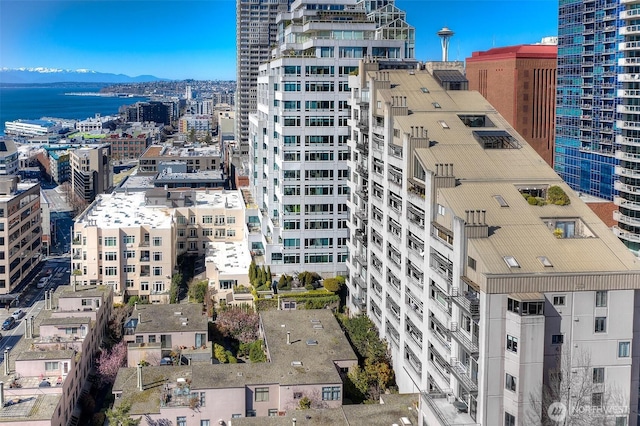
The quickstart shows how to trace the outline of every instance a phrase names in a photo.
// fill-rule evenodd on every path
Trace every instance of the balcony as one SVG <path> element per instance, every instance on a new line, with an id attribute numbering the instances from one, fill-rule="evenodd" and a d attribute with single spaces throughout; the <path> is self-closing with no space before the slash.
<path id="1" fill-rule="evenodd" d="M 359 275 L 354 275 L 353 278 L 354 283 L 359 287 L 364 290 L 366 291 L 367 287 L 365 280 Z"/>
<path id="2" fill-rule="evenodd" d="M 613 230 L 614 234 L 619 238 L 623 240 L 631 242 L 640 243 L 640 235 L 638 234 L 632 233 L 622 229 L 614 225 Z"/>
<path id="3" fill-rule="evenodd" d="M 477 319 L 479 318 L 479 313 L 480 303 L 479 299 L 475 293 L 471 292 L 460 292 L 459 288 L 453 286 L 452 291 L 452 301 L 462 308 L 472 316 L 472 318 Z"/>
<path id="4" fill-rule="evenodd" d="M 458 380 L 463 387 L 470 393 L 478 393 L 478 388 L 477 383 L 470 377 L 469 372 L 467 367 L 463 364 L 455 357 L 451 357 L 450 360 L 451 371 Z"/>
<path id="5" fill-rule="evenodd" d="M 617 196 L 615 196 L 614 199 L 614 204 L 617 206 L 622 207 L 636 211 L 640 211 L 640 203 L 633 202 L 625 199 L 625 198 Z"/>
<path id="6" fill-rule="evenodd" d="M 367 168 L 366 168 L 362 165 L 358 164 L 356 167 L 356 172 L 362 176 L 366 178 L 369 176 L 369 172 Z"/>
<path id="7" fill-rule="evenodd" d="M 354 214 L 359 219 L 364 222 L 366 222 L 368 221 L 368 217 L 367 213 L 365 209 L 357 209 Z"/>
<path id="8" fill-rule="evenodd" d="M 464 347 L 472 355 L 477 355 L 479 352 L 477 341 L 477 337 L 474 336 L 473 341 L 469 339 L 465 333 L 461 331 L 457 322 L 451 322 L 451 337 Z"/>
<path id="9" fill-rule="evenodd" d="M 421 411 L 425 412 L 425 424 L 437 426 L 480 426 L 467 412 L 468 409 L 467 404 L 458 400 L 450 393 L 422 392 L 421 397 L 421 401 L 429 408 Z"/>
<path id="10" fill-rule="evenodd" d="M 366 298 L 354 296 L 352 296 L 352 304 L 360 309 L 365 310 L 366 310 L 366 304 L 367 306 Z"/>
<path id="11" fill-rule="evenodd" d="M 365 202 L 367 202 L 369 198 L 367 189 L 361 189 L 355 191 L 355 194 L 359 197 Z"/>
<path id="12" fill-rule="evenodd" d="M 640 219 L 638 219 L 630 217 L 624 215 L 618 210 L 617 210 L 613 212 L 613 219 L 619 223 L 623 223 L 630 226 L 640 227 Z"/>

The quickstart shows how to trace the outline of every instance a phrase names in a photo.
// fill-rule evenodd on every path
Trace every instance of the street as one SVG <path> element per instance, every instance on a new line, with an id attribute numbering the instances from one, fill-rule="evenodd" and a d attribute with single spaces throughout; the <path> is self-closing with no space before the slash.
<path id="1" fill-rule="evenodd" d="M 44 297 L 45 291 L 54 290 L 60 285 L 68 284 L 70 279 L 70 260 L 68 256 L 50 258 L 43 262 L 43 265 L 39 273 L 29 282 L 24 287 L 18 300 L 8 310 L 5 308 L 0 309 L 0 324 L 17 309 L 23 309 L 27 314 L 17 322 L 13 329 L 0 331 L 2 337 L 0 340 L 0 361 L 3 361 L 5 349 L 14 347 L 24 334 L 25 330 L 26 319 L 32 316 L 36 317 L 44 307 Z M 49 275 L 51 277 L 47 286 L 41 289 L 37 289 L 37 283 L 41 277 Z"/>

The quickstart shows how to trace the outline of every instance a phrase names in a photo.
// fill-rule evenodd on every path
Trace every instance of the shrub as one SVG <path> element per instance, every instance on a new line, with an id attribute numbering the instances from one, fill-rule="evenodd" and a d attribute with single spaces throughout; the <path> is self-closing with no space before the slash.
<path id="1" fill-rule="evenodd" d="M 257 340 L 251 344 L 250 348 L 250 352 L 249 356 L 252 363 L 266 362 L 266 355 L 263 348 L 262 340 Z"/>
<path id="2" fill-rule="evenodd" d="M 339 292 L 341 288 L 344 283 L 344 279 L 342 276 L 343 280 L 343 283 L 339 283 L 341 282 L 336 278 L 329 278 L 324 280 L 323 284 L 325 289 L 326 289 L 331 292 L 335 293 Z"/>
<path id="3" fill-rule="evenodd" d="M 228 361 L 227 354 L 223 346 L 219 344 L 215 343 L 214 344 L 214 357 L 221 363 L 227 363 Z"/>
<path id="4" fill-rule="evenodd" d="M 300 409 L 306 410 L 304 409 L 310 409 L 311 405 L 311 400 L 306 396 L 305 396 L 300 399 L 299 404 Z"/>
<path id="5" fill-rule="evenodd" d="M 568 196 L 565 192 L 560 186 L 555 185 L 549 187 L 547 193 L 547 197 L 550 203 L 553 204 L 562 206 L 570 204 L 570 200 Z"/>
<path id="6" fill-rule="evenodd" d="M 237 358 L 233 356 L 232 352 L 228 350 L 226 352 L 227 362 L 231 364 L 236 364 L 237 362 Z"/>

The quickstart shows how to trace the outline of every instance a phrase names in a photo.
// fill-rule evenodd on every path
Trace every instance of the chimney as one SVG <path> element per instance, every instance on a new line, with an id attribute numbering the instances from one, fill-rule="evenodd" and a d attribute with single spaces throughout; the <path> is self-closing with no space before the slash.
<path id="1" fill-rule="evenodd" d="M 291 344 L 290 339 L 290 331 L 287 331 L 287 345 L 290 345 Z"/>
<path id="2" fill-rule="evenodd" d="M 0 381 L 0 408 L 1 410 L 4 406 L 5 399 L 4 396 L 4 382 Z"/>
<path id="3" fill-rule="evenodd" d="M 6 349 L 4 351 L 4 363 L 3 361 L 4 367 L 4 373 L 5 375 L 9 375 L 10 374 L 9 363 L 9 351 L 10 350 Z"/>
<path id="4" fill-rule="evenodd" d="M 139 390 L 139 391 L 143 391 L 142 374 L 142 364 L 138 363 L 137 366 L 137 386 Z"/>
<path id="5" fill-rule="evenodd" d="M 141 320 L 141 314 L 139 311 L 138 316 L 138 323 L 139 325 L 142 321 Z"/>
<path id="6" fill-rule="evenodd" d="M 32 338 L 31 333 L 31 328 L 30 326 L 31 318 L 27 318 L 26 320 L 25 331 L 25 338 L 29 339 Z"/>
<path id="7" fill-rule="evenodd" d="M 296 418 L 293 418 L 292 421 L 292 426 L 296 426 L 296 420 L 297 422 Z"/>

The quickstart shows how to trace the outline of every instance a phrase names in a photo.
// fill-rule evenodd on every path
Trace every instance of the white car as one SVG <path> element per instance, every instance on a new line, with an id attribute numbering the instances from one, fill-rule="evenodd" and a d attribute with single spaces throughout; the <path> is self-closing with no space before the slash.
<path id="1" fill-rule="evenodd" d="M 12 313 L 12 317 L 16 319 L 14 320 L 18 320 L 21 319 L 24 315 L 25 317 L 25 312 L 21 309 L 18 309 Z"/>
<path id="2" fill-rule="evenodd" d="M 37 284 L 37 288 L 40 289 L 45 288 L 47 285 L 49 281 L 49 277 L 42 277 Z"/>

